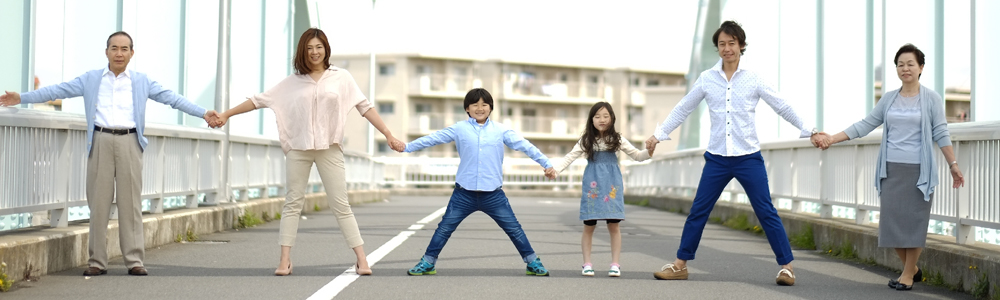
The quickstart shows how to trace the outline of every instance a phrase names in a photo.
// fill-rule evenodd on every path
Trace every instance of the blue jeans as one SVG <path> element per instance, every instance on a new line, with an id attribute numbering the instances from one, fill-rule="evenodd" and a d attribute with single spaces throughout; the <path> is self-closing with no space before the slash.
<path id="1" fill-rule="evenodd" d="M 706 161 L 693 204 L 683 230 L 680 246 L 676 257 L 682 260 L 693 260 L 702 236 L 703 231 L 710 214 L 726 185 L 735 177 L 746 193 L 757 218 L 761 224 L 779 265 L 789 264 L 793 259 L 789 241 L 780 218 L 771 201 L 766 170 L 762 156 L 759 152 L 735 157 L 728 157 L 712 154 L 707 151 L 704 155 Z"/>
<path id="2" fill-rule="evenodd" d="M 446 210 L 428 246 L 423 258 L 430 263 L 434 264 L 451 235 L 465 218 L 474 212 L 481 211 L 490 216 L 507 234 L 526 264 L 532 261 L 537 257 L 513 212 L 510 206 L 508 199 L 502 189 L 487 192 L 466 190 L 457 184 Z"/>

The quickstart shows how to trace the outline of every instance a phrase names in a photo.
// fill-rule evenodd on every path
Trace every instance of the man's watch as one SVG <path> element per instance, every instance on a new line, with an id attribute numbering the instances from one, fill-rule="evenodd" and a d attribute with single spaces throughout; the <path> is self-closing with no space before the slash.
<path id="1" fill-rule="evenodd" d="M 815 135 L 819 133 L 819 131 L 814 127 L 813 129 L 812 127 L 811 134 L 811 135 Z"/>

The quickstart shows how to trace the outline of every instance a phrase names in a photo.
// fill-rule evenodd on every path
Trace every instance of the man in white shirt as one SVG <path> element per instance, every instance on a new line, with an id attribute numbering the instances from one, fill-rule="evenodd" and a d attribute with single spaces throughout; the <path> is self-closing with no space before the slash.
<path id="1" fill-rule="evenodd" d="M 763 81 L 756 73 L 740 67 L 740 59 L 746 48 L 746 36 L 740 25 L 733 21 L 725 21 L 712 37 L 721 58 L 713 68 L 702 72 L 690 91 L 677 105 L 666 119 L 646 142 L 647 149 L 653 149 L 658 142 L 669 139 L 668 135 L 681 124 L 703 99 L 708 104 L 711 123 L 711 134 L 705 157 L 706 162 L 693 204 L 683 230 L 680 246 L 675 261 L 653 274 L 656 278 L 666 280 L 686 280 L 688 276 L 686 261 L 694 259 L 706 223 L 710 214 L 726 185 L 734 178 L 738 180 L 745 191 L 781 267 L 776 282 L 780 285 L 793 285 L 795 280 L 791 264 L 793 258 L 787 236 L 779 216 L 771 201 L 766 170 L 756 132 L 755 111 L 758 100 L 763 100 L 780 116 L 801 130 L 800 137 L 811 137 L 815 145 L 819 137 L 815 129 L 807 130 L 799 117 L 774 88 Z"/>
<path id="2" fill-rule="evenodd" d="M 87 156 L 86 194 L 90 211 L 89 252 L 88 269 L 84 271 L 83 276 L 96 276 L 106 274 L 108 256 L 106 235 L 112 202 L 116 203 L 119 214 L 119 243 L 128 274 L 142 276 L 148 274 L 142 262 L 144 255 L 144 234 L 142 224 L 141 192 L 142 188 L 142 153 L 148 141 L 143 135 L 147 98 L 165 104 L 191 115 L 204 118 L 211 125 L 217 118 L 217 113 L 198 106 L 182 96 L 163 88 L 144 74 L 126 68 L 134 52 L 132 39 L 127 33 L 120 31 L 110 35 L 107 41 L 106 55 L 109 61 L 105 68 L 89 71 L 71 81 L 20 94 L 8 91 L 0 97 L 0 106 L 9 106 L 24 103 L 40 103 L 55 99 L 65 99 L 83 96 L 87 124 Z"/>

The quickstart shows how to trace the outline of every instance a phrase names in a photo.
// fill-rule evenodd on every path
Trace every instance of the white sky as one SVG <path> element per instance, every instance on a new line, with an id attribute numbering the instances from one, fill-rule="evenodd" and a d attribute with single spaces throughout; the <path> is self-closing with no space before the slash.
<path id="1" fill-rule="evenodd" d="M 332 52 L 340 54 L 375 53 L 416 53 L 433 56 L 456 57 L 606 67 L 629 67 L 634 69 L 679 72 L 688 71 L 699 0 L 619 0 L 615 1 L 553 0 L 378 0 L 373 17 L 370 0 L 318 0 L 321 27 L 333 37 Z M 949 0 L 945 8 L 945 36 L 946 40 L 945 85 L 969 87 L 969 0 Z M 796 0 L 729 0 L 723 18 L 739 20 L 749 30 L 759 23 L 778 18 L 775 7 L 792 6 Z M 889 57 L 900 46 L 892 43 L 911 42 L 926 51 L 934 46 L 922 41 L 932 32 L 890 32 Z M 933 7 L 933 0 L 886 0 L 891 14 L 921 15 L 910 10 Z M 841 22 L 864 22 L 856 16 L 836 15 L 840 6 L 863 5 L 864 0 L 846 0 L 843 5 L 827 2 L 827 25 L 834 26 Z M 755 41 L 767 40 L 778 33 L 757 30 L 750 32 Z M 876 1 L 876 28 L 880 27 L 881 1 Z M 881 32 L 877 29 L 875 35 L 876 41 L 881 41 Z M 904 24 L 887 24 L 892 28 Z M 876 42 L 876 52 L 882 46 Z M 781 49 L 786 53 L 795 49 Z"/>
<path id="2" fill-rule="evenodd" d="M 370 10 L 371 2 L 363 0 L 347 1 L 318 1 L 321 14 L 320 26 L 337 41 L 331 46 L 336 54 L 368 53 L 373 42 L 376 53 L 418 53 L 426 55 L 609 67 L 629 67 L 637 69 L 679 72 L 687 71 L 696 19 L 698 0 L 665 0 L 657 1 L 635 0 L 602 1 L 528 0 L 481 1 L 467 0 L 377 0 L 374 19 Z"/>

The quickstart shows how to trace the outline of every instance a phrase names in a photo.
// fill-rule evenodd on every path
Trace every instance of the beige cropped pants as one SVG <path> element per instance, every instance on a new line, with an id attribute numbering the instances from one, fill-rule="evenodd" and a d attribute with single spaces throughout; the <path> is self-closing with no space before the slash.
<path id="1" fill-rule="evenodd" d="M 304 196 L 312 166 L 315 163 L 324 186 L 329 205 L 337 219 L 340 228 L 350 249 L 363 245 L 359 228 L 348 201 L 345 173 L 345 162 L 342 150 L 339 144 L 333 144 L 329 149 L 321 150 L 290 150 L 286 155 L 287 194 L 280 221 L 279 242 L 280 246 L 294 246 L 299 221 L 304 202 Z"/>

